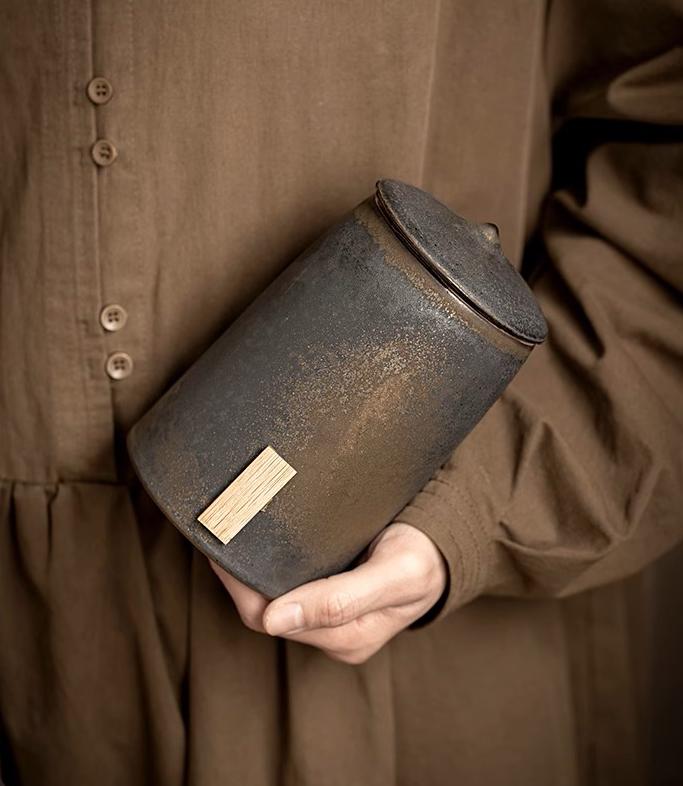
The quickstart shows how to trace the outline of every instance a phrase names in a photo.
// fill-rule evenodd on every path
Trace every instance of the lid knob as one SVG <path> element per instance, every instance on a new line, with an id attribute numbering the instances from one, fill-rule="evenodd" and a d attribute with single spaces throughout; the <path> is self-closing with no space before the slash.
<path id="1" fill-rule="evenodd" d="M 496 224 L 487 222 L 479 225 L 479 227 L 482 233 L 487 240 L 492 243 L 499 244 L 500 242 L 499 228 Z"/>

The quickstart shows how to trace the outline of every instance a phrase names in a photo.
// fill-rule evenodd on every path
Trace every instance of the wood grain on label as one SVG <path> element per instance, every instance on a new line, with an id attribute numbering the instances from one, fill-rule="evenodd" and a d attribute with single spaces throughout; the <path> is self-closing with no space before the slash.
<path id="1" fill-rule="evenodd" d="M 238 534 L 243 528 L 289 481 L 296 474 L 296 470 L 291 466 L 269 445 L 230 483 L 224 491 L 199 514 L 198 520 L 225 544 Z"/>

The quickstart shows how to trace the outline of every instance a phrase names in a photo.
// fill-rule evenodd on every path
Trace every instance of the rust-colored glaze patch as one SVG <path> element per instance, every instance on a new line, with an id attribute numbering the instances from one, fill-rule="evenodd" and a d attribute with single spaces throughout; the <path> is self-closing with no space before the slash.
<path id="1" fill-rule="evenodd" d="M 480 316 L 451 291 L 446 289 L 405 246 L 389 228 L 385 220 L 377 210 L 373 200 L 366 200 L 355 209 L 354 214 L 385 253 L 385 261 L 399 269 L 409 278 L 412 284 L 420 289 L 432 305 L 447 312 L 449 316 L 460 321 L 469 328 L 475 330 L 500 349 L 523 361 L 528 357 L 532 347 L 517 340 Z"/>

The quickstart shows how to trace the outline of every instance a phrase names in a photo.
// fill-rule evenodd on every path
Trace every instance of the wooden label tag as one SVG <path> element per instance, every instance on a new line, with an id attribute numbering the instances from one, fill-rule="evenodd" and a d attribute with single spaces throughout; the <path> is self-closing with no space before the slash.
<path id="1" fill-rule="evenodd" d="M 225 544 L 237 535 L 246 525 L 296 474 L 296 470 L 291 466 L 269 445 L 227 486 L 225 490 L 208 505 L 198 516 L 198 520 L 220 540 Z"/>

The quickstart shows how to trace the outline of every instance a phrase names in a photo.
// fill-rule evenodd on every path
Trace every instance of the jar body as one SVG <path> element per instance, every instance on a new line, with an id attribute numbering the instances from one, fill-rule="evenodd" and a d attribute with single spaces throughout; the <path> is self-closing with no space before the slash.
<path id="1" fill-rule="evenodd" d="M 484 319 L 439 282 L 392 232 L 369 198 L 313 244 L 274 281 L 130 431 L 128 450 L 144 486 L 171 521 L 201 550 L 242 581 L 271 599 L 304 582 L 343 570 L 424 485 L 491 406 L 521 366 L 531 349 Z M 196 518 L 267 445 L 271 445 L 298 473 L 228 544 L 223 544 Z"/>

